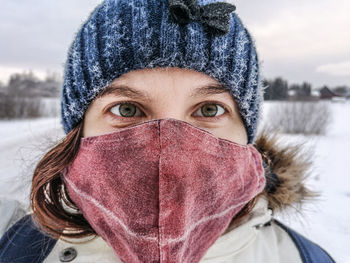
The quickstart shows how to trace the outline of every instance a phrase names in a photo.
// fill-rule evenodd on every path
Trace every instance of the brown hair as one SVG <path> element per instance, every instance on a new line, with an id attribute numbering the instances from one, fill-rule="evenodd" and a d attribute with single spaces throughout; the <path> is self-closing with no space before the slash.
<path id="1" fill-rule="evenodd" d="M 30 195 L 31 207 L 33 211 L 33 216 L 34 222 L 42 228 L 48 234 L 57 239 L 61 236 L 77 238 L 96 234 L 95 232 L 79 211 L 79 210 L 70 198 L 65 185 L 62 180 L 61 173 L 74 159 L 78 151 L 82 130 L 83 122 L 80 122 L 72 131 L 67 134 L 65 138 L 49 151 L 44 156 L 35 167 Z M 74 211 L 68 211 L 69 208 Z"/>
<path id="2" fill-rule="evenodd" d="M 98 235 L 79 211 L 79 209 L 70 198 L 65 185 L 61 177 L 61 173 L 74 159 L 78 151 L 82 134 L 83 121 L 81 121 L 72 131 L 67 134 L 65 138 L 49 151 L 44 156 L 39 162 L 35 168 L 32 183 L 30 198 L 34 221 L 42 230 L 56 239 L 60 238 L 78 238 Z M 244 207 L 232 220 L 225 233 L 242 223 L 246 217 L 250 214 L 257 201 L 258 197 L 251 199 Z"/>

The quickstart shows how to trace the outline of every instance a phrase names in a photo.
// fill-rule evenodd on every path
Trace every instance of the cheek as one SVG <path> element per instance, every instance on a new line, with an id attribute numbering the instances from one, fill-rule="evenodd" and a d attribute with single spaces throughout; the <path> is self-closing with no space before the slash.
<path id="1" fill-rule="evenodd" d="M 86 118 L 84 119 L 83 136 L 84 137 L 94 136 L 101 135 L 115 131 L 119 130 L 118 129 L 111 126 L 109 122 L 105 118 L 101 117 L 97 117 L 95 118 L 89 117 L 91 118 Z"/>
<path id="2" fill-rule="evenodd" d="M 96 109 L 98 107 L 90 107 L 86 112 L 83 119 L 84 123 L 83 128 L 83 137 L 86 137 L 100 135 L 106 133 L 113 131 L 112 130 L 110 126 L 106 120 L 104 116 L 103 117 L 100 111 Z M 93 105 L 91 106 L 95 106 L 97 105 Z"/>
<path id="3" fill-rule="evenodd" d="M 219 127 L 212 131 L 213 134 L 218 137 L 221 138 L 229 140 L 243 145 L 246 145 L 248 142 L 247 134 L 244 126 L 243 123 L 237 122 L 229 122 Z"/>

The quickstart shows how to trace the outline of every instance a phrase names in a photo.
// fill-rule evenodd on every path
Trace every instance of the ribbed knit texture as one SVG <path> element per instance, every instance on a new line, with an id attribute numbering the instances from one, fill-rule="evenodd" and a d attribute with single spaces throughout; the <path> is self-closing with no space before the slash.
<path id="1" fill-rule="evenodd" d="M 145 68 L 162 67 L 175 67 L 191 69 L 209 75 L 228 88 L 238 105 L 248 136 L 248 143 L 253 143 L 260 114 L 260 105 L 263 99 L 263 93 L 260 79 L 258 58 L 253 40 L 239 18 L 235 13 L 231 13 L 230 30 L 228 34 L 220 36 L 214 36 L 205 31 L 201 23 L 193 20 L 188 25 L 180 25 L 172 19 L 166 0 L 106 0 L 96 7 L 88 19 L 78 31 L 70 48 L 65 66 L 65 71 L 61 102 L 61 120 L 65 133 L 69 132 L 83 119 L 84 114 L 92 100 L 108 85 L 115 79 L 128 71 Z M 197 4 L 202 5 L 217 2 L 213 0 L 199 0 Z"/>

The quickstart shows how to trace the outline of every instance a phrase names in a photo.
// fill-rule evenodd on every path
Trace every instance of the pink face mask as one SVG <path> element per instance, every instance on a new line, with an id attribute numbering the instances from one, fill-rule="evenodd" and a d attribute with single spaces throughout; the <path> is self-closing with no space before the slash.
<path id="1" fill-rule="evenodd" d="M 74 161 L 62 175 L 71 198 L 97 233 L 110 245 L 121 260 L 128 263 L 144 262 L 181 263 L 195 263 L 200 261 L 210 247 L 226 229 L 234 216 L 254 197 L 264 189 L 265 179 L 261 155 L 251 144 L 241 145 L 225 139 L 218 138 L 208 132 L 183 121 L 172 119 L 150 120 L 109 134 L 82 138 L 79 151 Z"/>

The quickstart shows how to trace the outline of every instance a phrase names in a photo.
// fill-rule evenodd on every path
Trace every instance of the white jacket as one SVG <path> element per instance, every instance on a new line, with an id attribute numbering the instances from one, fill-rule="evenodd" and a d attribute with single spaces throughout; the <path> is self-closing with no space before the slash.
<path id="1" fill-rule="evenodd" d="M 298 250 L 289 236 L 284 230 L 272 222 L 271 226 L 262 226 L 271 220 L 271 210 L 267 208 L 268 204 L 265 198 L 261 197 L 254 208 L 249 219 L 238 227 L 219 237 L 213 245 L 209 249 L 200 262 L 207 263 L 231 263 L 235 262 L 254 263 L 264 262 L 275 263 L 302 263 Z M 71 262 L 78 263 L 122 263 L 109 245 L 101 238 L 98 237 L 94 239 L 81 244 L 72 244 L 59 239 L 51 252 L 44 262 L 47 263 L 60 263 L 60 256 L 66 248 L 73 247 L 77 253 L 77 257 Z M 82 242 L 87 239 L 81 239 L 77 242 Z M 70 240 L 76 243 L 77 240 Z"/>

